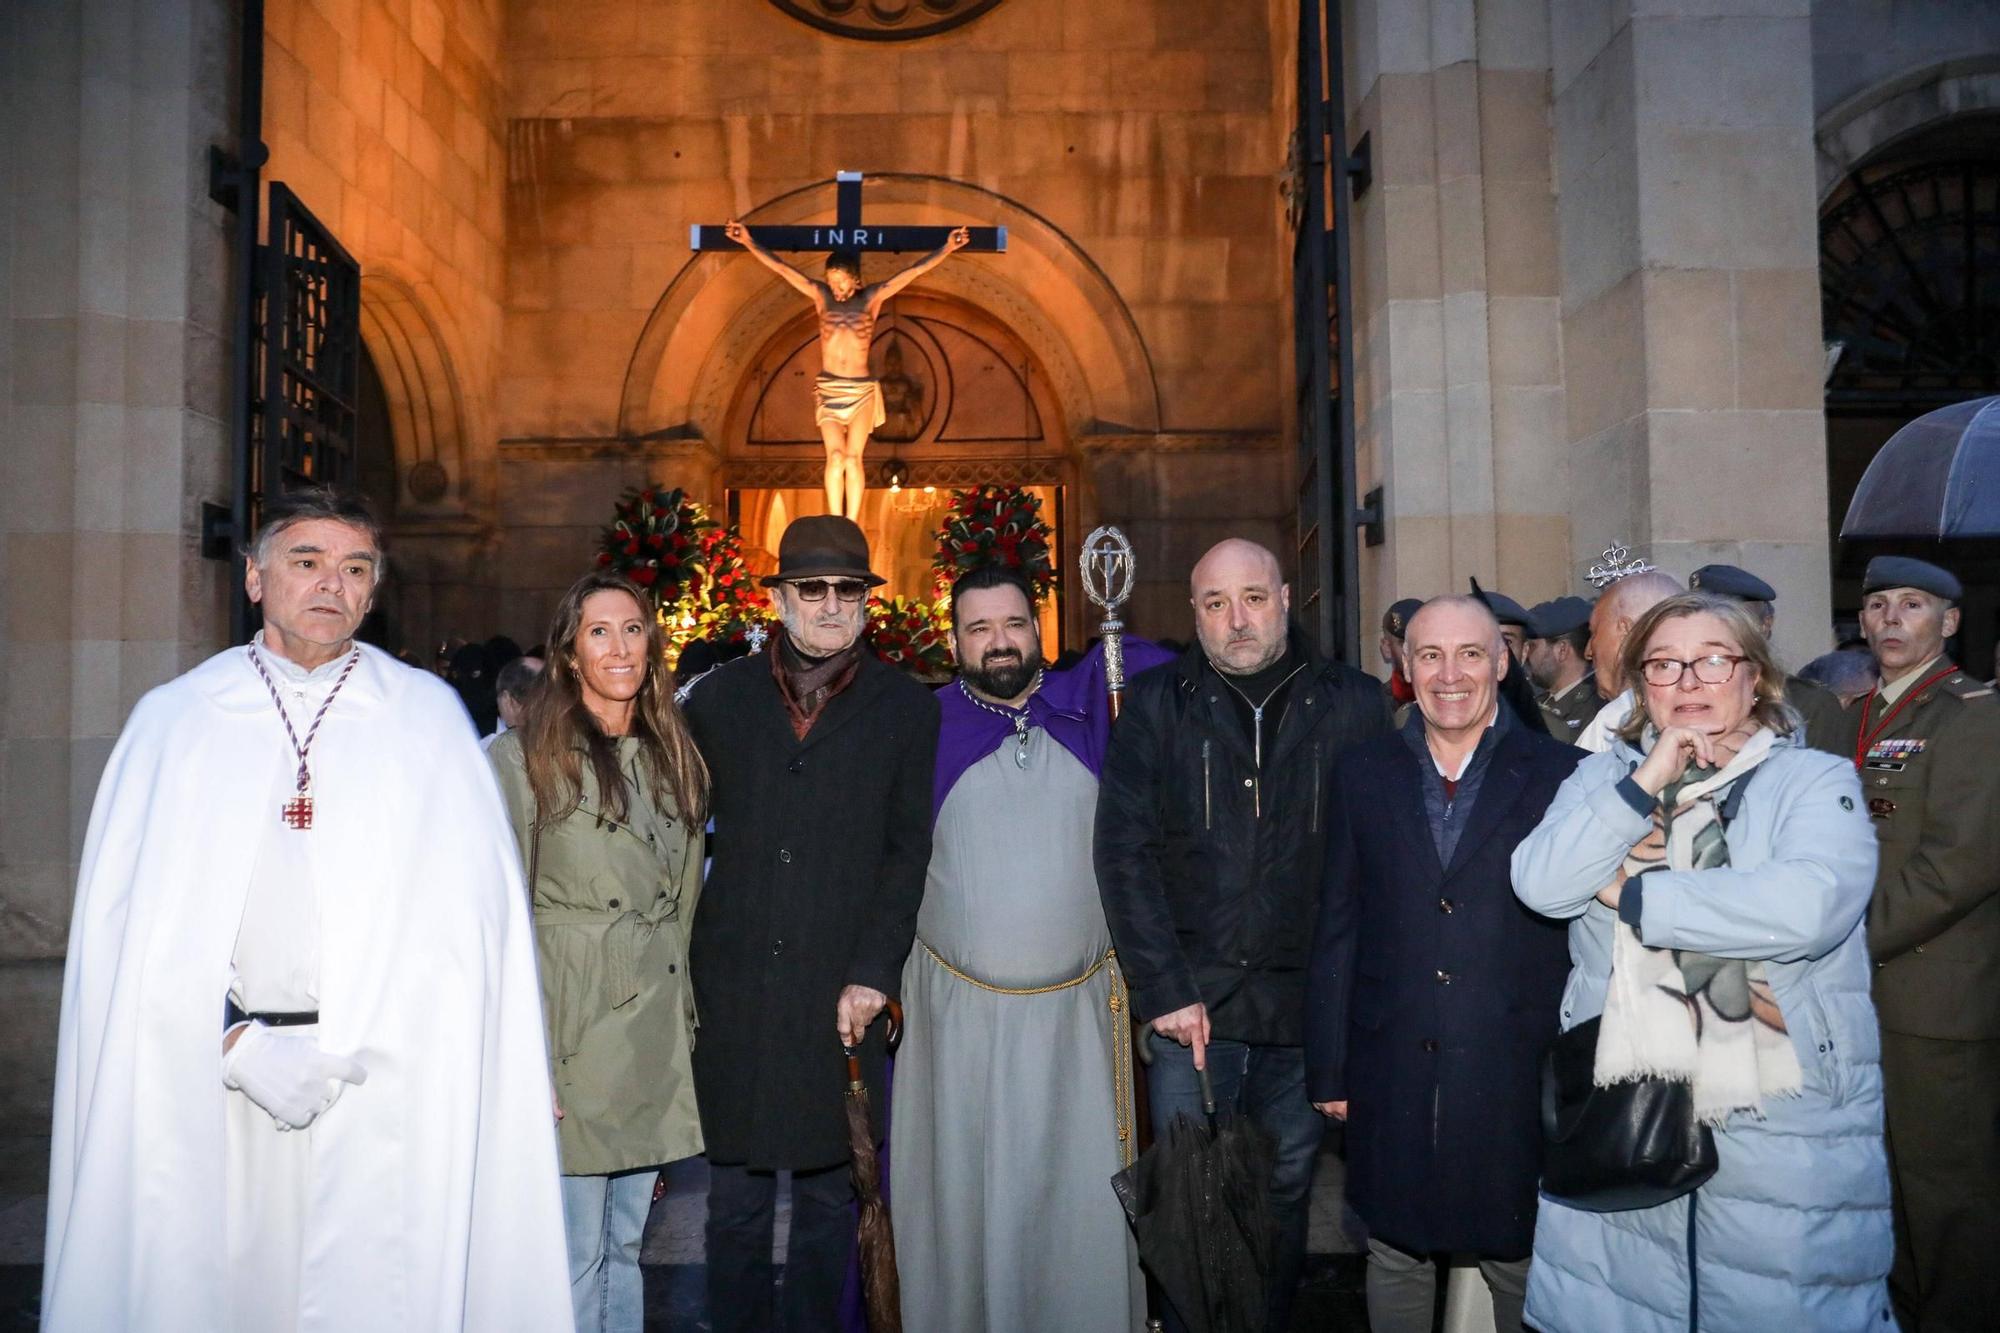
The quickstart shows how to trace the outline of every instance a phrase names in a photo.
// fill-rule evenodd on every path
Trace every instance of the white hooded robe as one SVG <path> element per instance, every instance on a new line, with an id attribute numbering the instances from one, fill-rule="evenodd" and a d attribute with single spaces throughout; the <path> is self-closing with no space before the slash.
<path id="1" fill-rule="evenodd" d="M 358 1060 L 369 1072 L 314 1125 L 298 1285 L 299 1330 L 546 1331 L 572 1328 L 548 1068 L 529 917 L 515 845 L 492 775 L 458 701 L 442 682 L 366 646 L 313 744 L 314 826 L 305 836 L 320 911 L 319 1045 Z M 227 1326 L 225 1098 L 220 1072 L 223 1003 L 253 864 L 282 776 L 296 763 L 267 689 L 239 646 L 153 691 L 138 704 L 107 764 L 88 830 L 69 941 L 57 1062 L 42 1317 L 49 1333 L 114 1329 L 209 1333 Z"/>

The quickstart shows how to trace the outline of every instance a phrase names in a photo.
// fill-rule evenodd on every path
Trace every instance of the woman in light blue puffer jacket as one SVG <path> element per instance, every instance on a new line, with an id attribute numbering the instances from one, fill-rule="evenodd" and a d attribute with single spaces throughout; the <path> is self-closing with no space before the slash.
<path id="1" fill-rule="evenodd" d="M 1877 868 L 1875 839 L 1852 765 L 1801 746 L 1782 701 L 1782 678 L 1756 625 L 1734 604 L 1697 593 L 1663 602 L 1634 626 L 1624 653 L 1625 676 L 1645 693 L 1643 728 L 1583 763 L 1564 784 L 1540 826 L 1514 852 L 1515 894 L 1534 912 L 1570 920 L 1572 969 L 1560 1010 L 1565 1030 L 1604 1012 L 1619 922 L 1636 930 L 1620 958 L 1671 948 L 1711 969 L 1742 959 L 1765 1011 L 1774 999 L 1797 1061 L 1791 1094 L 1763 1096 L 1759 1109 L 1730 1112 L 1715 1131 L 1718 1172 L 1694 1194 L 1653 1208 L 1616 1213 L 1581 1212 L 1545 1195 L 1539 1210 L 1526 1308 L 1527 1323 L 1547 1333 L 1640 1333 L 1894 1330 L 1884 1278 L 1892 1256 L 1890 1188 L 1884 1147 L 1879 1045 L 1863 920 Z M 1719 841 L 1707 845 L 1708 869 L 1637 868 L 1661 857 L 1652 810 L 1661 791 L 1677 792 L 1752 746 L 1769 751 L 1746 775 Z"/>

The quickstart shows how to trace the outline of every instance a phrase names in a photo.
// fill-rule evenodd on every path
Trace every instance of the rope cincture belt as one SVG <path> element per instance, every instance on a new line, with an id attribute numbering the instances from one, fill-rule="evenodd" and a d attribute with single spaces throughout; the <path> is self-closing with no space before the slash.
<path id="1" fill-rule="evenodd" d="M 1131 1101 L 1132 1081 L 1130 1033 L 1121 1023 L 1129 1011 L 1129 994 L 1116 960 L 1115 949 L 1109 949 L 1082 974 L 1072 979 L 1038 987 L 1014 988 L 995 985 L 970 975 L 953 965 L 919 937 L 916 942 L 948 975 L 989 993 L 1012 996 L 1037 996 L 1080 987 L 1109 966 L 1111 979 L 1107 1006 L 1112 1016 L 1112 1059 L 1114 1082 L 1114 1118 L 1122 1165 L 1130 1166 L 1134 1157 Z"/>

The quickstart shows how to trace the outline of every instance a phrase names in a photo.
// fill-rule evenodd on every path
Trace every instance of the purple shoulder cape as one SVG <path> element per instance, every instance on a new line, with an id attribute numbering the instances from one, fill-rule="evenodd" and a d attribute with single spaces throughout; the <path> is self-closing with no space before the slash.
<path id="1" fill-rule="evenodd" d="M 1029 698 L 1025 709 L 1031 725 L 1043 728 L 1094 775 L 1100 775 L 1110 727 L 1102 643 L 1092 647 L 1081 661 L 1066 670 L 1046 672 L 1041 688 Z M 952 788 L 969 769 L 1001 746 L 1014 732 L 1009 718 L 972 703 L 956 681 L 938 690 L 941 718 L 933 797 L 933 821 Z M 1127 682 L 1139 673 L 1173 659 L 1173 653 L 1136 636 L 1126 635 L 1123 642 Z"/>

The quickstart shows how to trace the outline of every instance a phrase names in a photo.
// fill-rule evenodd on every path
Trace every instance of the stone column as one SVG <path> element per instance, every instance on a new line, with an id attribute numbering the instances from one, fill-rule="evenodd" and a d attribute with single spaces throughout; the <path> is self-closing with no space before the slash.
<path id="1" fill-rule="evenodd" d="M 1551 11 L 1573 561 L 1584 566 L 1613 538 L 1623 539 L 1676 577 L 1717 559 L 1744 565 L 1780 592 L 1777 639 L 1782 658 L 1795 665 L 1828 647 L 1829 599 L 1809 4 L 1804 0 L 1554 0 Z"/>
<path id="2" fill-rule="evenodd" d="M 1548 22 L 1543 0 L 1349 0 L 1344 7 L 1350 144 L 1369 136 L 1373 183 L 1353 207 L 1357 419 L 1360 489 L 1381 484 L 1388 516 L 1386 545 L 1363 553 L 1363 624 L 1370 628 L 1391 599 L 1465 590 L 1468 575 L 1529 602 L 1569 590 L 1568 506 L 1561 440 L 1563 390 L 1550 159 Z"/>
<path id="3" fill-rule="evenodd" d="M 7 145 L 0 200 L 0 538 L 0 700 L 0 1005 L 11 1018 L 0 1035 L 0 1133 L 46 1134 L 55 1018 L 76 865 L 101 768 L 130 708 L 143 693 L 221 647 L 227 631 L 226 566 L 198 555 L 200 501 L 229 499 L 226 394 L 230 218 L 207 198 L 207 146 L 231 141 L 234 5 L 224 0 L 22 0 L 0 9 L 0 139 Z"/>

